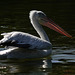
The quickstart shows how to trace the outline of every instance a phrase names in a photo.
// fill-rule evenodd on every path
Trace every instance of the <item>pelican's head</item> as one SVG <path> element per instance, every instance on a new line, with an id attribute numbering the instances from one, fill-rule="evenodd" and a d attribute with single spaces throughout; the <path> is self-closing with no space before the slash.
<path id="1" fill-rule="evenodd" d="M 71 38 L 72 36 L 69 34 L 63 29 L 56 24 L 50 19 L 48 18 L 44 12 L 35 10 L 31 10 L 33 11 L 30 11 L 30 18 L 31 20 L 32 16 L 35 16 L 37 20 L 39 23 L 40 24 L 44 26 L 49 27 L 51 29 L 55 30 L 56 32 L 60 32 L 59 33 Z"/>

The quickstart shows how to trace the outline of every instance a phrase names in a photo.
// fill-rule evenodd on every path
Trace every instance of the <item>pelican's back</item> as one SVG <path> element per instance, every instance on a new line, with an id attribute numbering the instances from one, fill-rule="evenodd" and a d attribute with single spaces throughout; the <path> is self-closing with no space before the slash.
<path id="1" fill-rule="evenodd" d="M 9 43 L 8 47 L 9 46 L 11 46 L 11 44 L 10 43 L 11 43 L 14 41 L 16 43 L 13 45 L 12 46 L 17 46 L 22 47 L 23 46 L 24 47 L 26 45 L 30 45 L 28 47 L 30 49 L 47 49 L 51 48 L 51 45 L 48 41 L 44 40 L 41 39 L 37 37 L 27 33 L 19 32 L 9 32 L 11 33 L 7 33 L 1 34 L 5 36 L 4 37 L 1 41 L 0 39 L 0 43 L 6 43 L 7 45 L 7 42 L 11 42 Z M 18 45 L 16 45 L 16 44 L 17 44 Z M 27 47 L 27 46 L 26 46 L 26 47 Z"/>

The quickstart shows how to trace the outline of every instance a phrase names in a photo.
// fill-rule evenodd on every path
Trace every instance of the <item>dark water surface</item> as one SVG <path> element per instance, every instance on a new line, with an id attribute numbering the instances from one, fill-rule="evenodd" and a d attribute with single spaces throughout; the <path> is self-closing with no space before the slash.
<path id="1" fill-rule="evenodd" d="M 26 32 L 32 34 L 36 36 L 38 36 L 38 35 L 30 23 L 29 16 L 29 11 L 34 9 L 36 10 L 40 10 L 46 13 L 48 17 L 52 19 L 53 20 L 65 30 L 73 36 L 72 38 L 68 38 L 54 31 L 49 29 L 49 28 L 44 27 L 44 28 L 48 35 L 53 45 L 52 55 L 50 57 L 42 59 L 34 60 L 17 60 L 13 60 L 11 61 L 7 59 L 2 60 L 1 58 L 0 63 L 0 75 L 15 75 L 13 74 L 20 75 L 75 75 L 75 11 L 74 13 L 75 7 L 75 2 L 71 0 L 39 0 L 33 0 L 35 1 L 29 0 L 31 1 L 25 0 L 7 0 L 3 0 L 1 1 L 0 2 L 0 33 L 14 31 L 21 31 Z M 0 36 L 0 40 L 2 37 L 3 36 Z M 0 50 L 2 49 L 1 47 Z"/>

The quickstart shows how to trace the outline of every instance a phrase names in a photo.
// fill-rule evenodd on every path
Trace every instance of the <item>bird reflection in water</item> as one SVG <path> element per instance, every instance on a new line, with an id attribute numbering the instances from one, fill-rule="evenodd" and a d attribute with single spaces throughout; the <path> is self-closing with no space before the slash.
<path id="1" fill-rule="evenodd" d="M 50 73 L 51 71 L 52 66 L 51 59 L 49 59 L 45 58 L 45 59 L 31 60 L 26 60 L 28 61 L 22 60 L 16 60 L 14 59 L 13 61 L 9 60 L 10 61 L 6 60 L 8 62 L 1 63 L 0 66 L 0 73 L 5 74 L 12 73 L 10 74 L 14 73 L 17 73 L 22 74 L 20 73 L 29 74 L 35 74 L 33 75 L 37 74 L 36 75 L 42 74 L 45 75 L 46 73 L 46 75 Z M 0 60 L 1 61 L 3 62 L 3 60 Z M 4 61 L 5 61 L 5 60 L 4 59 Z M 15 62 L 14 63 L 14 61 L 15 61 Z M 22 62 L 21 63 L 21 61 L 22 61 Z"/>

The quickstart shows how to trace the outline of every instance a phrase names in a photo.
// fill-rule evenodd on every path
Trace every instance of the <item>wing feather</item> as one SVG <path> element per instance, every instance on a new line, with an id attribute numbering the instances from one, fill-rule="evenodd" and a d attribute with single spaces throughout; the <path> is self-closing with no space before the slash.
<path id="1" fill-rule="evenodd" d="M 0 44 L 2 44 L 6 46 L 12 46 L 24 48 L 35 49 L 47 49 L 51 48 L 51 43 L 45 40 L 43 40 L 37 37 L 27 33 L 19 32 L 11 32 L 3 35 L 5 36 L 1 41 L 0 39 Z M 13 43 L 13 41 L 14 41 L 14 42 Z"/>

